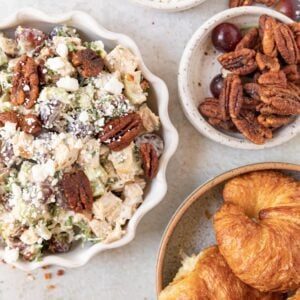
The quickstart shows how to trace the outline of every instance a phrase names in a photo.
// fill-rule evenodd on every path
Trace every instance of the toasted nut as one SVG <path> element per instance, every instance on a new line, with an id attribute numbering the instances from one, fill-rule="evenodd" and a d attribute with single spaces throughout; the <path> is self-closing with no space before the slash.
<path id="1" fill-rule="evenodd" d="M 68 202 L 70 208 L 76 212 L 88 211 L 89 213 L 92 209 L 93 203 L 93 196 L 92 191 L 89 180 L 83 171 L 79 170 L 73 173 L 66 173 L 63 175 L 62 184 L 65 196 Z"/>
<path id="2" fill-rule="evenodd" d="M 223 67 L 228 70 L 238 75 L 245 75 L 249 74 L 253 72 L 257 69 L 257 65 L 255 59 L 256 54 L 255 50 L 245 48 L 245 49 L 238 50 L 233 52 L 226 53 L 218 57 L 218 60 Z"/>
<path id="3" fill-rule="evenodd" d="M 105 144 L 107 144 L 110 149 L 114 151 L 120 151 L 130 145 L 131 142 L 141 133 L 143 129 L 143 125 L 141 117 L 136 113 L 130 113 L 130 114 L 117 118 L 113 119 L 105 124 L 102 134 L 100 136 L 100 141 Z"/>
<path id="4" fill-rule="evenodd" d="M 140 151 L 143 163 L 143 167 L 145 176 L 146 178 L 151 180 L 152 179 L 157 175 L 159 163 L 157 154 L 154 147 L 150 144 L 149 143 L 145 143 L 140 145 Z"/>
<path id="5" fill-rule="evenodd" d="M 299 48 L 298 48 L 294 35 L 292 31 L 287 24 L 279 23 L 275 28 L 274 35 L 278 50 L 283 58 L 287 64 L 296 64 L 299 62 L 300 56 Z"/>
<path id="6" fill-rule="evenodd" d="M 72 64 L 76 67 L 80 67 L 80 74 L 84 77 L 91 77 L 96 76 L 103 70 L 104 64 L 103 59 L 94 51 L 90 49 L 82 49 L 84 50 L 80 50 L 71 53 L 71 60 Z"/>
<path id="7" fill-rule="evenodd" d="M 37 66 L 34 60 L 30 57 L 23 55 L 19 60 L 16 65 L 14 69 L 13 79 L 12 80 L 12 84 L 11 101 L 13 105 L 24 105 L 25 108 L 28 109 L 32 108 L 36 102 L 39 94 L 39 78 L 38 73 Z"/>
<path id="8" fill-rule="evenodd" d="M 4 126 L 5 123 L 8 122 L 14 123 L 18 125 L 18 117 L 16 113 L 14 112 L 1 112 L 0 115 L 0 126 Z"/>
<path id="9" fill-rule="evenodd" d="M 22 130 L 26 133 L 32 134 L 34 135 L 40 133 L 42 129 L 42 124 L 38 117 L 36 115 L 32 114 L 28 114 L 26 115 L 20 115 L 18 116 L 19 122 L 19 124 Z"/>
<path id="10" fill-rule="evenodd" d="M 241 41 L 237 45 L 235 50 L 240 50 L 246 48 L 250 49 L 254 49 L 257 46 L 259 38 L 259 33 L 257 28 L 251 28 L 244 36 Z"/>

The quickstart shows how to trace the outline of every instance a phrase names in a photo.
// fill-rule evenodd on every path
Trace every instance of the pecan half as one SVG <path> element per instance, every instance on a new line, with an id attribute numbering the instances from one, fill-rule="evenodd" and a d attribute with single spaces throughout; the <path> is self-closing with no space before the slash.
<path id="1" fill-rule="evenodd" d="M 261 75 L 258 79 L 258 83 L 264 85 L 270 85 L 287 86 L 287 79 L 285 73 L 282 71 L 270 71 Z"/>
<path id="2" fill-rule="evenodd" d="M 289 26 L 293 32 L 295 37 L 295 39 L 299 49 L 300 49 L 300 24 L 299 22 L 296 22 L 289 24 Z"/>
<path id="3" fill-rule="evenodd" d="M 80 50 L 71 53 L 71 61 L 74 66 L 80 68 L 80 74 L 84 77 L 91 77 L 96 76 L 102 71 L 104 67 L 104 63 L 102 58 L 94 51 L 90 49 L 82 49 L 84 50 Z"/>
<path id="4" fill-rule="evenodd" d="M 223 121 L 216 118 L 208 118 L 208 123 L 214 127 L 227 131 L 232 130 L 234 130 L 234 125 L 231 120 Z"/>
<path id="5" fill-rule="evenodd" d="M 272 138 L 272 132 L 270 129 L 266 128 L 259 123 L 257 119 L 257 118 L 253 112 L 245 110 L 241 111 L 240 116 L 237 118 L 232 119 L 232 120 L 234 124 L 237 128 L 247 139 L 256 144 L 262 144 L 266 141 L 264 140 Z"/>
<path id="6" fill-rule="evenodd" d="M 19 124 L 22 130 L 26 133 L 34 135 L 40 133 L 42 129 L 42 124 L 38 117 L 36 115 L 32 114 L 28 114 L 26 115 L 20 115 L 18 116 Z"/>
<path id="7" fill-rule="evenodd" d="M 279 22 L 275 28 L 274 35 L 278 50 L 283 58 L 287 64 L 296 64 L 299 62 L 300 54 L 294 35 L 292 31 L 289 27 L 288 25 Z"/>
<path id="8" fill-rule="evenodd" d="M 257 65 L 255 60 L 255 56 L 256 54 L 255 50 L 245 48 L 237 51 L 226 53 L 218 57 L 218 60 L 223 67 L 228 70 L 238 75 L 245 75 L 249 74 L 253 72 L 257 69 Z"/>
<path id="9" fill-rule="evenodd" d="M 0 126 L 4 126 L 5 123 L 8 122 L 14 123 L 18 125 L 18 117 L 16 113 L 14 112 L 1 112 L 0 115 Z"/>
<path id="10" fill-rule="evenodd" d="M 274 108 L 278 111 L 277 114 L 284 115 L 296 115 L 300 114 L 300 89 L 295 85 L 289 82 L 287 87 L 271 86 L 260 86 L 259 91 L 260 96 L 262 101 L 266 104 Z"/>
<path id="11" fill-rule="evenodd" d="M 141 117 L 136 113 L 130 113 L 130 114 L 117 118 L 113 119 L 104 125 L 102 134 L 100 136 L 100 141 L 108 146 L 111 150 L 116 151 L 120 151 L 129 146 L 132 141 L 141 133 L 143 129 L 143 125 Z"/>
<path id="12" fill-rule="evenodd" d="M 258 118 L 258 122 L 265 127 L 275 129 L 280 127 L 286 125 L 291 122 L 293 118 L 289 116 L 268 115 L 267 115 L 259 115 Z"/>
<path id="13" fill-rule="evenodd" d="M 74 210 L 75 212 L 90 211 L 92 210 L 93 202 L 93 196 L 92 191 L 89 180 L 85 174 L 82 170 L 78 170 L 73 173 L 64 173 L 62 180 L 62 185 L 64 193 L 69 205 L 70 209 Z"/>
<path id="14" fill-rule="evenodd" d="M 28 109 L 32 108 L 36 102 L 39 94 L 39 78 L 38 73 L 37 66 L 34 60 L 30 57 L 23 55 L 16 64 L 14 68 L 14 72 L 12 82 L 11 101 L 13 105 L 24 105 L 25 108 Z"/>
<path id="15" fill-rule="evenodd" d="M 247 97 L 244 97 L 243 102 L 242 109 L 245 110 L 255 111 L 257 110 L 257 106 L 262 102 L 259 100 Z"/>
<path id="16" fill-rule="evenodd" d="M 230 75 L 228 76 L 227 76 L 224 82 L 224 86 L 223 89 L 221 93 L 220 100 L 222 100 L 222 96 L 226 98 L 225 103 L 228 103 L 229 113 L 230 117 L 233 118 L 237 117 L 239 115 L 243 102 L 243 89 L 241 81 L 238 75 Z"/>
<path id="17" fill-rule="evenodd" d="M 231 8 L 243 6 L 251 6 L 253 4 L 253 0 L 230 0 L 229 3 L 229 7 Z"/>
<path id="18" fill-rule="evenodd" d="M 206 98 L 203 102 L 199 104 L 198 109 L 201 114 L 206 117 L 210 118 L 214 118 L 225 121 L 227 117 L 225 111 L 224 113 L 224 108 L 221 104 L 219 99 L 211 98 Z"/>
<path id="19" fill-rule="evenodd" d="M 259 86 L 259 84 L 255 83 L 245 83 L 243 87 L 246 94 L 252 98 L 258 101 L 260 101 Z"/>
<path id="20" fill-rule="evenodd" d="M 159 162 L 157 154 L 155 149 L 152 145 L 148 143 L 145 143 L 140 145 L 140 151 L 142 159 L 143 165 L 144 174 L 146 178 L 151 180 L 152 179 L 157 175 Z"/>
<path id="21" fill-rule="evenodd" d="M 277 24 L 277 21 L 273 18 L 266 15 L 262 15 L 259 20 L 259 29 L 260 35 L 262 42 L 262 47 L 264 54 L 265 54 L 272 57 L 276 57 L 277 55 L 277 49 L 274 35 L 274 31 Z"/>
<path id="22" fill-rule="evenodd" d="M 256 55 L 256 62 L 260 71 L 266 71 L 264 70 L 275 71 L 279 71 L 280 69 L 280 65 L 277 57 L 273 57 L 265 55 L 259 52 Z"/>
<path id="23" fill-rule="evenodd" d="M 275 4 L 276 0 L 255 0 L 256 4 L 257 3 L 263 4 L 269 6 L 273 6 Z"/>
<path id="24" fill-rule="evenodd" d="M 284 67 L 283 67 L 282 71 L 285 73 L 288 80 L 289 81 L 299 83 L 300 79 L 300 74 L 299 69 L 297 65 L 288 65 Z"/>
<path id="25" fill-rule="evenodd" d="M 237 45 L 235 49 L 236 50 L 240 50 L 244 48 L 253 49 L 257 46 L 259 37 L 258 29 L 256 28 L 251 28 L 243 37 L 242 39 Z"/>

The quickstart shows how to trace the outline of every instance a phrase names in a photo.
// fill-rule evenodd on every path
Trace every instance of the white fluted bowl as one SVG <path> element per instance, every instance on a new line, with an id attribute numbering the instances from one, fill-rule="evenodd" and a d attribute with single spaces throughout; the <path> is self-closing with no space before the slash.
<path id="1" fill-rule="evenodd" d="M 48 15 L 36 9 L 27 8 L 19 11 L 13 14 L 0 22 L 0 30 L 7 32 L 12 32 L 16 26 L 20 25 L 36 27 L 48 32 L 57 24 L 65 24 L 77 28 L 84 38 L 93 40 L 97 39 L 101 39 L 107 48 L 112 48 L 118 44 L 121 44 L 129 48 L 139 59 L 139 66 L 145 78 L 149 81 L 151 88 L 148 105 L 159 114 L 162 126 L 161 133 L 165 143 L 165 149 L 160 161 L 159 170 L 156 178 L 148 186 L 143 203 L 137 210 L 132 218 L 129 222 L 126 228 L 126 234 L 119 240 L 109 244 L 101 244 L 101 243 L 83 247 L 79 245 L 75 247 L 68 253 L 53 255 L 45 255 L 42 261 L 34 262 L 18 261 L 13 264 L 17 268 L 28 271 L 47 265 L 57 265 L 63 267 L 78 267 L 84 265 L 94 256 L 102 251 L 121 247 L 127 244 L 134 239 L 137 227 L 143 216 L 162 201 L 167 191 L 166 170 L 169 160 L 176 150 L 178 143 L 178 134 L 176 130 L 169 119 L 168 110 L 169 95 L 166 84 L 159 78 L 153 74 L 145 65 L 138 47 L 132 39 L 125 35 L 108 31 L 96 22 L 92 17 L 85 13 L 80 11 L 74 11 L 67 13 L 56 15 Z M 0 258 L 3 254 L 3 249 L 0 248 Z"/>
<path id="2" fill-rule="evenodd" d="M 186 10 L 197 6 L 206 1 L 207 0 L 184 0 L 165 2 L 160 2 L 152 0 L 131 0 L 131 1 L 143 6 L 162 11 L 171 12 L 176 12 Z"/>

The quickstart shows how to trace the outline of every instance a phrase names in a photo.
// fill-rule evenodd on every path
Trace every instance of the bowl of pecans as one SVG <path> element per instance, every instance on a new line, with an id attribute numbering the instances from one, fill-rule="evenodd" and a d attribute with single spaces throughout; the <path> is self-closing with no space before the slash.
<path id="1" fill-rule="evenodd" d="M 294 22 L 286 16 L 270 9 L 261 7 L 239 7 L 224 11 L 207 21 L 193 36 L 186 47 L 180 65 L 178 78 L 181 103 L 187 117 L 199 132 L 215 141 L 231 147 L 243 149 L 263 149 L 279 145 L 293 138 L 300 132 L 300 91 L 299 87 L 300 77 L 299 68 L 300 64 L 300 24 Z"/>

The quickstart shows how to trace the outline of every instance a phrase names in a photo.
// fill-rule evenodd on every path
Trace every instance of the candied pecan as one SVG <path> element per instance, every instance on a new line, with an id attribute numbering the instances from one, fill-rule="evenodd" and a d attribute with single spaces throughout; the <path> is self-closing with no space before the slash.
<path id="1" fill-rule="evenodd" d="M 263 114 L 258 116 L 258 122 L 262 125 L 267 128 L 271 128 L 275 129 L 288 124 L 289 123 L 290 123 L 293 118 L 289 116 L 268 115 L 263 115 Z"/>
<path id="2" fill-rule="evenodd" d="M 70 209 L 76 212 L 81 212 L 85 210 L 90 211 L 92 210 L 93 202 L 93 196 L 91 186 L 89 180 L 85 174 L 81 169 L 72 173 L 64 173 L 62 180 L 62 185 L 64 193 L 69 205 Z"/>
<path id="3" fill-rule="evenodd" d="M 230 0 L 229 3 L 229 7 L 231 8 L 243 6 L 251 6 L 253 4 L 253 0 Z"/>
<path id="4" fill-rule="evenodd" d="M 224 82 L 224 91 L 225 97 L 228 97 L 228 104 L 230 117 L 233 118 L 239 115 L 243 102 L 243 89 L 241 81 L 238 75 L 228 75 Z"/>
<path id="5" fill-rule="evenodd" d="M 34 60 L 30 57 L 23 55 L 18 61 L 14 68 L 14 72 L 12 82 L 11 101 L 13 105 L 21 105 L 23 104 L 26 109 L 32 108 L 36 102 L 39 94 L 39 78 L 38 73 L 37 66 Z"/>
<path id="6" fill-rule="evenodd" d="M 274 85 L 283 86 L 287 86 L 287 79 L 285 73 L 282 71 L 270 71 L 261 75 L 258 79 L 258 83 L 264 85 Z"/>
<path id="7" fill-rule="evenodd" d="M 120 151 L 130 145 L 131 142 L 141 133 L 143 129 L 143 125 L 141 117 L 136 113 L 130 113 L 130 114 L 117 118 L 111 120 L 105 124 L 102 134 L 100 136 L 100 141 L 108 146 L 111 150 L 116 151 Z"/>
<path id="8" fill-rule="evenodd" d="M 256 55 L 256 62 L 260 71 L 266 71 L 264 70 L 275 71 L 279 71 L 280 69 L 280 65 L 277 57 L 273 57 L 265 55 L 259 52 Z"/>
<path id="9" fill-rule="evenodd" d="M 237 45 L 235 50 L 240 50 L 244 48 L 253 49 L 257 46 L 259 37 L 258 29 L 256 28 L 251 28 L 243 37 L 242 39 Z"/>
<path id="10" fill-rule="evenodd" d="M 277 55 L 277 49 L 274 35 L 274 31 L 277 24 L 277 21 L 273 18 L 269 16 L 265 15 L 262 15 L 259 20 L 259 29 L 260 35 L 262 42 L 262 47 L 264 54 L 265 54 L 272 57 L 276 57 Z"/>
<path id="11" fill-rule="evenodd" d="M 256 3 L 265 4 L 263 5 L 271 6 L 275 4 L 276 0 L 255 0 Z"/>
<path id="12" fill-rule="evenodd" d="M 274 31 L 274 35 L 278 50 L 283 58 L 287 64 L 297 64 L 299 61 L 300 56 L 299 49 L 296 42 L 294 35 L 292 31 L 289 27 L 288 25 L 282 23 L 278 23 Z"/>
<path id="13" fill-rule="evenodd" d="M 159 162 L 157 154 L 155 149 L 152 145 L 148 143 L 145 143 L 140 145 L 140 151 L 142 159 L 143 165 L 144 174 L 146 178 L 151 180 L 152 179 L 157 175 Z"/>
<path id="14" fill-rule="evenodd" d="M 18 125 L 18 117 L 16 113 L 14 112 L 1 112 L 0 115 L 0 126 L 4 126 L 5 123 L 8 122 L 14 123 Z"/>
<path id="15" fill-rule="evenodd" d="M 283 67 L 282 71 L 285 73 L 288 80 L 288 81 L 295 82 L 299 82 L 300 80 L 300 74 L 299 69 L 297 65 L 288 65 L 284 67 Z"/>
<path id="16" fill-rule="evenodd" d="M 246 94 L 250 96 L 252 98 L 258 101 L 260 101 L 259 88 L 259 84 L 255 83 L 245 83 L 243 87 Z"/>
<path id="17" fill-rule="evenodd" d="M 104 63 L 102 58 L 94 51 L 90 49 L 82 49 L 84 50 L 80 50 L 71 53 L 71 60 L 72 64 L 76 67 L 80 67 L 80 74 L 84 77 L 91 77 L 96 76 L 102 71 L 104 67 Z"/>
<path id="18" fill-rule="evenodd" d="M 244 96 L 242 108 L 243 110 L 247 109 L 246 110 L 256 111 L 257 106 L 261 103 L 261 101 L 253 98 L 245 97 Z"/>
<path id="19" fill-rule="evenodd" d="M 217 128 L 228 131 L 234 129 L 234 126 L 231 120 L 223 121 L 216 118 L 208 118 L 208 123 Z"/>
<path id="20" fill-rule="evenodd" d="M 295 39 L 299 49 L 300 49 L 300 23 L 296 22 L 289 24 L 289 26 L 293 32 L 295 37 Z"/>
<path id="21" fill-rule="evenodd" d="M 257 69 L 257 65 L 255 60 L 255 56 L 256 54 L 255 50 L 245 48 L 237 51 L 226 53 L 218 57 L 218 60 L 223 67 L 228 70 L 238 75 L 245 75 L 249 74 L 253 72 Z"/>
<path id="22" fill-rule="evenodd" d="M 232 120 L 234 124 L 241 133 L 248 139 L 252 142 L 256 144 L 262 144 L 266 141 L 264 140 L 272 138 L 272 132 L 270 129 L 266 128 L 259 123 L 257 119 L 257 118 L 253 112 L 245 110 L 242 110 L 239 117 L 237 118 L 232 119 Z"/>
<path id="23" fill-rule="evenodd" d="M 287 87 L 275 86 L 259 86 L 259 94 L 263 102 L 279 111 L 277 114 L 284 115 L 296 115 L 300 114 L 300 89 L 295 85 L 289 82 Z"/>
<path id="24" fill-rule="evenodd" d="M 226 119 L 224 111 L 224 107 L 221 104 L 219 99 L 211 98 L 206 98 L 204 101 L 199 104 L 198 109 L 200 113 L 206 117 L 211 118 L 217 118 L 217 119 L 225 121 Z"/>
<path id="25" fill-rule="evenodd" d="M 19 124 L 22 130 L 26 133 L 34 135 L 40 133 L 42 129 L 42 124 L 37 115 L 29 113 L 31 114 L 23 115 L 19 115 L 18 118 Z"/>
<path id="26" fill-rule="evenodd" d="M 270 115 L 274 114 L 277 115 L 286 116 L 290 114 L 286 114 L 285 111 L 283 111 L 272 106 L 273 105 L 269 105 L 262 103 L 257 106 L 257 111 L 261 113 L 262 114 L 266 115 Z"/>

